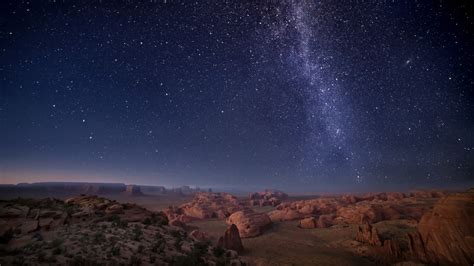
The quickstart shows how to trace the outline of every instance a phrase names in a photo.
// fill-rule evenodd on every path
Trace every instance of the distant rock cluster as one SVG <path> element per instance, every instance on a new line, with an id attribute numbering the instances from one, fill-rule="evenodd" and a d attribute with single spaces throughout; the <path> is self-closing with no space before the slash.
<path id="1" fill-rule="evenodd" d="M 287 194 L 281 191 L 275 190 L 266 190 L 262 192 L 257 192 L 249 194 L 249 202 L 250 206 L 275 206 L 279 205 L 282 201 L 288 198 Z"/>
<path id="2" fill-rule="evenodd" d="M 403 193 L 396 192 L 390 193 L 372 193 L 361 196 L 350 195 L 346 195 L 330 197 L 324 197 L 306 200 L 285 202 L 276 206 L 276 210 L 270 212 L 269 215 L 272 221 L 280 221 L 301 220 L 299 224 L 300 228 L 326 228 L 333 225 L 345 223 L 350 224 L 375 223 L 380 221 L 389 220 L 402 219 L 400 218 L 419 220 L 424 213 L 428 210 L 426 205 L 417 203 L 419 198 L 435 198 L 443 196 L 442 192 L 427 191 L 423 192 L 419 191 L 408 196 Z"/>
<path id="3" fill-rule="evenodd" d="M 191 202 L 183 204 L 178 207 L 170 207 L 164 210 L 171 222 L 186 223 L 194 220 L 198 220 L 216 218 L 222 219 L 226 218 L 235 212 L 244 209 L 235 196 L 226 193 L 201 192 L 196 194 Z"/>

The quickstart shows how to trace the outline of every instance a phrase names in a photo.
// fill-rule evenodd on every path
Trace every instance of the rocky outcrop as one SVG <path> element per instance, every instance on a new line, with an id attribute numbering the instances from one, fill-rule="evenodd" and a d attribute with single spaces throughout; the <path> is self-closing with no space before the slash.
<path id="1" fill-rule="evenodd" d="M 185 223 L 194 220 L 198 220 L 214 218 L 225 219 L 231 214 L 237 211 L 243 210 L 243 208 L 235 196 L 227 193 L 222 193 L 202 192 L 196 194 L 192 202 L 186 203 L 178 207 L 168 207 L 165 211 L 170 221 L 174 220 L 178 220 Z"/>
<path id="2" fill-rule="evenodd" d="M 272 222 L 280 221 L 285 221 L 296 220 L 301 219 L 305 217 L 305 215 L 295 210 L 291 209 L 285 209 L 283 210 L 277 210 L 269 212 L 268 214 Z"/>
<path id="3" fill-rule="evenodd" d="M 249 194 L 249 204 L 252 206 L 276 206 L 282 202 L 284 200 L 288 198 L 287 194 L 281 191 L 275 190 L 266 190 L 262 192 L 257 192 Z"/>
<path id="4" fill-rule="evenodd" d="M 463 193 L 453 194 L 439 200 L 435 205 L 432 211 L 425 214 L 419 222 L 418 229 L 420 235 L 426 251 L 427 258 L 430 262 L 449 263 L 464 265 L 472 265 L 474 262 L 474 193 Z"/>
<path id="5" fill-rule="evenodd" d="M 259 235 L 263 233 L 263 231 L 271 225 L 271 221 L 268 215 L 264 213 L 259 213 L 248 210 L 244 211 L 240 211 L 236 212 L 229 216 L 227 220 L 227 224 L 235 224 L 239 231 L 242 238 L 254 237 Z"/>
<path id="6" fill-rule="evenodd" d="M 374 246 L 380 246 L 382 245 L 377 229 L 369 224 L 370 223 L 365 223 L 363 227 L 359 226 L 358 231 L 354 240 L 364 243 Z"/>
<path id="7" fill-rule="evenodd" d="M 77 265 L 222 265 L 243 265 L 236 252 L 229 250 L 220 250 L 216 253 L 214 248 L 209 245 L 207 234 L 195 230 L 189 234 L 184 230 L 178 227 L 168 225 L 164 214 L 157 212 L 152 212 L 135 204 L 122 204 L 115 201 L 95 196 L 80 196 L 71 198 L 66 201 L 49 199 L 38 200 L 20 199 L 0 201 L 0 212 L 8 213 L 0 218 L 0 242 L 1 248 L 0 261 L 1 265 L 36 265 L 40 264 Z M 238 231 L 234 225 L 224 237 L 223 245 L 239 251 L 243 250 Z M 19 210 L 12 216 L 10 209 Z"/>
<path id="8" fill-rule="evenodd" d="M 243 251 L 244 250 L 238 228 L 235 224 L 231 224 L 226 230 L 224 233 L 224 235 L 219 238 L 217 245 L 221 247 L 226 249 L 233 250 L 239 253 Z"/>
<path id="9" fill-rule="evenodd" d="M 205 232 L 197 230 L 193 230 L 189 235 L 196 241 L 205 242 L 209 241 L 210 238 L 208 234 Z"/>
<path id="10" fill-rule="evenodd" d="M 474 220 L 474 193 L 470 192 L 463 193 L 451 194 L 439 200 L 434 206 L 432 210 L 424 214 L 417 226 L 416 231 L 411 232 L 393 239 L 385 239 L 382 246 L 376 230 L 367 223 L 363 228 L 359 227 L 356 238 L 359 241 L 377 247 L 372 250 L 376 258 L 380 261 L 386 264 L 403 261 L 412 261 L 437 265 L 472 265 L 474 262 L 474 226 L 472 225 Z M 434 197 L 428 195 L 421 198 Z"/>
<path id="11" fill-rule="evenodd" d="M 309 229 L 316 228 L 317 226 L 317 219 L 313 217 L 308 217 L 310 218 L 307 218 L 300 220 L 299 225 L 300 228 Z"/>

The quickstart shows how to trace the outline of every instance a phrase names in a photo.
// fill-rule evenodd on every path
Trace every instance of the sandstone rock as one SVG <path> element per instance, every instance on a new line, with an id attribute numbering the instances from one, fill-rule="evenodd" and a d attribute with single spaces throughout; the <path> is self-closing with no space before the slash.
<path id="1" fill-rule="evenodd" d="M 249 195 L 249 205 L 252 206 L 258 205 L 261 206 L 275 206 L 279 205 L 282 201 L 283 200 L 285 200 L 288 196 L 287 194 L 281 191 L 275 190 L 264 190 L 266 191 L 251 193 Z"/>
<path id="2" fill-rule="evenodd" d="M 27 234 L 36 231 L 40 228 L 39 223 L 37 220 L 28 220 L 26 221 L 25 221 L 21 224 L 20 229 L 22 234 Z"/>
<path id="3" fill-rule="evenodd" d="M 460 193 L 448 196 L 439 200 L 435 205 L 432 211 L 425 214 L 419 222 L 418 228 L 429 262 L 457 264 L 464 265 L 471 265 L 474 261 L 474 193 Z"/>
<path id="4" fill-rule="evenodd" d="M 28 212 L 28 208 L 26 206 L 2 206 L 0 209 L 0 218 L 4 218 L 8 219 L 15 218 L 24 217 L 26 216 Z"/>
<path id="5" fill-rule="evenodd" d="M 299 225 L 300 228 L 309 229 L 316 228 L 317 226 L 317 219 L 313 217 L 308 217 L 310 218 L 307 218 L 300 220 Z"/>
<path id="6" fill-rule="evenodd" d="M 326 228 L 332 226 L 333 224 L 334 215 L 320 215 L 316 224 L 317 228 Z"/>
<path id="7" fill-rule="evenodd" d="M 234 212 L 242 210 L 243 208 L 236 197 L 227 193 L 222 193 L 202 192 L 196 194 L 192 202 L 183 204 L 179 207 L 171 207 L 166 209 L 165 212 L 169 220 L 173 220 L 178 219 L 182 221 L 195 219 L 226 218 Z"/>
<path id="8" fill-rule="evenodd" d="M 291 209 L 285 209 L 283 210 L 277 210 L 269 212 L 268 214 L 271 220 L 271 221 L 275 222 L 276 221 L 285 221 L 296 220 L 304 218 L 304 215 L 301 213 L 295 210 Z"/>
<path id="9" fill-rule="evenodd" d="M 358 226 L 358 231 L 356 235 L 355 240 L 360 242 L 369 244 L 373 246 L 381 246 L 382 244 L 379 238 L 378 232 L 376 228 L 371 226 L 369 223 L 364 223 L 366 224 L 362 227 Z"/>
<path id="10" fill-rule="evenodd" d="M 218 246 L 222 247 L 226 249 L 233 250 L 239 253 L 243 251 L 244 250 L 238 228 L 235 224 L 231 224 L 226 230 L 224 234 L 224 236 L 221 236 L 218 241 Z"/>
<path id="11" fill-rule="evenodd" d="M 105 209 L 105 213 L 108 214 L 122 214 L 123 212 L 123 206 L 121 204 L 117 203 L 109 206 Z"/>
<path id="12" fill-rule="evenodd" d="M 405 198 L 405 194 L 400 192 L 390 192 L 388 193 L 387 194 L 387 200 L 392 201 L 400 200 L 404 198 Z"/>
<path id="13" fill-rule="evenodd" d="M 197 241 L 204 242 L 209 241 L 209 235 L 205 232 L 203 232 L 198 230 L 194 230 L 192 231 L 191 231 L 190 235 L 193 239 Z"/>
<path id="14" fill-rule="evenodd" d="M 261 234 L 271 223 L 271 221 L 267 214 L 263 213 L 258 213 L 250 211 L 239 211 L 232 214 L 227 220 L 227 224 L 235 224 L 239 230 L 241 238 L 253 237 Z"/>

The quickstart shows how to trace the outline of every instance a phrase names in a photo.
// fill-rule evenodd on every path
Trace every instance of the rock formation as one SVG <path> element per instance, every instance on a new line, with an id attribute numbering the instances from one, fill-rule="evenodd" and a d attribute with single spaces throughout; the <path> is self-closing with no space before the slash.
<path id="1" fill-rule="evenodd" d="M 300 228 L 309 229 L 316 228 L 317 226 L 317 219 L 313 217 L 308 217 L 310 218 L 307 218 L 300 220 L 299 225 Z"/>
<path id="2" fill-rule="evenodd" d="M 380 246 L 382 245 L 378 232 L 376 228 L 372 226 L 367 222 L 363 227 L 358 226 L 358 231 L 355 238 L 357 242 L 358 241 L 364 243 L 366 243 L 373 246 Z"/>
<path id="3" fill-rule="evenodd" d="M 288 198 L 287 194 L 281 191 L 275 190 L 266 190 L 262 192 L 257 192 L 249 194 L 249 202 L 251 206 L 276 206 L 282 202 L 284 200 Z"/>
<path id="4" fill-rule="evenodd" d="M 0 201 L 0 243 L 2 250 L 0 257 L 0 264 L 5 265 L 107 265 L 188 265 L 192 264 L 205 265 L 242 265 L 242 262 L 234 251 L 224 251 L 217 254 L 205 239 L 207 234 L 195 231 L 189 235 L 181 228 L 168 225 L 165 215 L 160 212 L 153 212 L 134 204 L 122 204 L 115 201 L 95 196 L 82 196 L 71 198 L 65 201 L 50 199 L 35 200 L 25 199 L 4 200 Z M 240 239 L 237 229 L 234 225 L 226 235 L 226 245 L 238 250 L 242 250 L 237 244 Z"/>
<path id="5" fill-rule="evenodd" d="M 227 193 L 222 193 L 202 192 L 196 194 L 192 202 L 186 203 L 178 207 L 171 207 L 165 210 L 166 213 L 170 221 L 174 220 L 178 220 L 185 223 L 194 220 L 216 218 L 223 219 L 227 218 L 231 213 L 244 209 L 235 196 Z"/>
<path id="6" fill-rule="evenodd" d="M 425 248 L 427 257 L 430 262 L 449 263 L 464 265 L 472 265 L 474 262 L 474 193 L 463 193 L 453 194 L 439 200 L 435 205 L 432 211 L 425 214 L 422 218 L 418 226 L 418 230 Z"/>
<path id="7" fill-rule="evenodd" d="M 243 251 L 244 250 L 238 228 L 235 224 L 231 224 L 226 230 L 223 236 L 220 237 L 218 241 L 217 245 L 226 249 L 234 250 L 235 251 L 239 253 Z"/>
<path id="8" fill-rule="evenodd" d="M 240 211 L 236 212 L 229 216 L 227 220 L 227 224 L 235 224 L 240 232 L 240 237 L 245 238 L 252 237 L 260 235 L 265 229 L 271 225 L 271 221 L 267 214 L 263 213 L 258 213 L 248 210 L 244 211 Z"/>

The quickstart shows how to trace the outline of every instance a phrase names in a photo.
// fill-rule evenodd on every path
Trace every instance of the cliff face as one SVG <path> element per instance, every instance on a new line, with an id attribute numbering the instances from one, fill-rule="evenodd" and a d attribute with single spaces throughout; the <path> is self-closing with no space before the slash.
<path id="1" fill-rule="evenodd" d="M 415 231 L 407 234 L 400 239 L 385 239 L 382 245 L 374 245 L 371 240 L 378 234 L 369 227 L 359 228 L 359 232 L 357 233 L 356 240 L 373 245 L 373 250 L 374 256 L 384 263 L 389 264 L 399 261 L 410 260 L 430 264 L 453 265 L 473 265 L 474 261 L 474 192 L 470 190 L 464 193 L 451 194 L 440 199 L 431 210 L 425 213 L 422 217 Z"/>
<path id="2" fill-rule="evenodd" d="M 465 265 L 472 265 L 474 262 L 474 192 L 453 194 L 447 197 L 440 199 L 431 212 L 426 213 L 422 218 L 418 226 L 418 230 L 420 234 L 426 253 L 427 260 L 431 262 L 450 263 Z"/>

